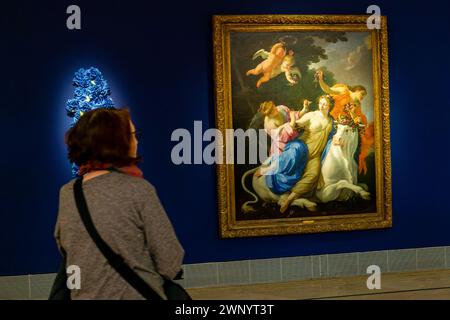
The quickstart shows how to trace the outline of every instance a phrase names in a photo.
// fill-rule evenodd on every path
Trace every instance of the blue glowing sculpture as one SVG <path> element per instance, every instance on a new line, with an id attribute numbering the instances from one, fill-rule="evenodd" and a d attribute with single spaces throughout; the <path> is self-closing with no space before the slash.
<path id="1" fill-rule="evenodd" d="M 74 91 L 74 97 L 66 102 L 66 107 L 67 115 L 73 119 L 73 123 L 76 123 L 83 114 L 88 111 L 99 108 L 114 108 L 114 104 L 111 96 L 110 87 L 100 71 L 96 67 L 91 67 L 87 69 L 81 68 L 76 72 L 73 79 Z"/>
<path id="2" fill-rule="evenodd" d="M 72 127 L 84 113 L 97 108 L 114 108 L 114 104 L 111 96 L 110 87 L 100 71 L 96 67 L 91 67 L 87 69 L 81 68 L 75 72 L 75 75 L 73 79 L 74 91 L 74 97 L 66 101 L 66 107 L 67 115 L 73 119 Z M 72 166 L 72 172 L 75 177 L 77 175 L 78 169 L 74 163 Z"/>

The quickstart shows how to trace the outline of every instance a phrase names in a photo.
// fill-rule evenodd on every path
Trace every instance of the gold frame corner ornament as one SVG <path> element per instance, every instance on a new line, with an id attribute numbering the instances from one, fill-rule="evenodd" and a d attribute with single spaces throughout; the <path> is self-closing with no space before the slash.
<path id="1" fill-rule="evenodd" d="M 216 111 L 215 115 L 216 127 L 225 135 L 225 129 L 233 128 L 232 123 L 230 56 L 230 31 L 285 31 L 318 30 L 341 31 L 368 31 L 372 33 L 373 63 L 375 146 L 376 205 L 377 212 L 364 214 L 355 214 L 330 216 L 317 218 L 298 218 L 236 221 L 236 216 L 234 198 L 234 167 L 230 164 L 217 164 L 217 183 L 220 238 L 249 237 L 294 234 L 301 234 L 388 228 L 392 226 L 391 148 L 390 142 L 389 84 L 388 61 L 388 50 L 387 17 L 381 16 L 381 29 L 368 30 L 366 22 L 369 15 L 215 15 L 212 20 L 213 30 L 213 47 L 215 99 Z"/>

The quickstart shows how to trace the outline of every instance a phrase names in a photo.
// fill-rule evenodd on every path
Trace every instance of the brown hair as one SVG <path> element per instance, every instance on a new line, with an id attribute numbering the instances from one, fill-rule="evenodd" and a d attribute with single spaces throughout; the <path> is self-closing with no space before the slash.
<path id="1" fill-rule="evenodd" d="M 367 94 L 367 91 L 365 87 L 361 85 L 356 85 L 354 86 L 349 86 L 349 90 L 353 92 L 360 91 L 364 91 L 365 94 Z"/>
<path id="2" fill-rule="evenodd" d="M 264 115 L 265 116 L 269 115 L 274 107 L 276 107 L 275 103 L 272 101 L 265 101 L 260 104 L 260 107 L 258 111 Z"/>
<path id="3" fill-rule="evenodd" d="M 135 164 L 140 160 L 129 156 L 131 135 L 130 114 L 127 109 L 113 109 L 99 108 L 87 112 L 83 114 L 76 124 L 66 133 L 66 143 L 68 150 L 68 157 L 71 162 L 79 166 L 89 163 L 94 166 L 102 164 L 110 164 L 113 166 L 120 167 Z"/>
<path id="4" fill-rule="evenodd" d="M 327 102 L 329 107 L 329 111 L 327 112 L 331 112 L 334 107 L 334 100 L 330 95 L 326 94 L 324 95 L 322 95 L 317 98 L 317 105 L 319 105 L 319 101 L 322 99 L 325 99 Z"/>

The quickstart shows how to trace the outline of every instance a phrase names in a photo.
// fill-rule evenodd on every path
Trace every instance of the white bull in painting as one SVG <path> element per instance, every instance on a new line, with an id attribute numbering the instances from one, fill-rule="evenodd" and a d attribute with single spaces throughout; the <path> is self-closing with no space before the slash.
<path id="1" fill-rule="evenodd" d="M 335 200 L 340 201 L 345 201 L 355 194 L 360 196 L 364 199 L 370 199 L 370 194 L 361 187 L 357 185 L 357 178 L 358 168 L 355 160 L 354 155 L 358 146 L 358 129 L 345 124 L 338 124 L 337 131 L 332 140 L 327 147 L 326 155 L 322 161 L 321 174 L 321 179 L 319 187 L 315 195 L 320 202 L 327 202 Z"/>
<path id="2" fill-rule="evenodd" d="M 357 176 L 358 170 L 354 155 L 358 146 L 358 130 L 346 124 L 338 124 L 336 132 L 326 149 L 326 154 L 322 161 L 321 176 L 319 186 L 312 198 L 299 198 L 293 201 L 291 205 L 305 208 L 310 211 L 314 211 L 318 208 L 316 202 L 345 201 L 355 195 L 367 200 L 370 200 L 370 193 L 357 184 Z M 248 171 L 242 176 L 241 183 L 245 191 L 253 196 L 254 200 L 245 202 L 242 207 L 243 212 L 255 211 L 250 205 L 259 202 L 259 197 L 263 202 L 274 203 L 280 203 L 280 199 L 283 195 L 274 194 L 267 186 L 265 180 L 265 176 L 261 176 L 257 177 L 254 173 L 259 168 L 255 168 Z M 245 179 L 249 174 L 253 174 L 252 185 L 256 195 L 245 186 Z"/>

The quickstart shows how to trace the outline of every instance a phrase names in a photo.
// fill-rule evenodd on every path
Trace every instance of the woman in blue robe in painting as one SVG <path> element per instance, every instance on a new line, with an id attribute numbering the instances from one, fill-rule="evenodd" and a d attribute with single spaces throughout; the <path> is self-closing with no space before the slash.
<path id="1" fill-rule="evenodd" d="M 281 105 L 277 106 L 271 101 L 267 101 L 262 103 L 259 111 L 265 116 L 264 121 L 264 128 L 266 132 L 271 138 L 272 142 L 269 156 L 256 173 L 257 176 L 265 175 L 266 184 L 273 193 L 280 194 L 290 190 L 301 177 L 303 173 L 308 157 L 308 147 L 302 140 L 298 139 L 299 134 L 295 129 L 295 121 L 302 117 L 308 110 L 310 102 L 305 100 L 303 109 L 300 111 L 291 111 L 288 107 Z"/>
<path id="2" fill-rule="evenodd" d="M 309 110 L 310 101 L 305 100 L 303 109 L 299 112 L 292 112 L 285 106 L 279 106 L 271 108 L 266 106 L 265 118 L 264 125 L 266 131 L 272 139 L 272 145 L 269 158 L 262 164 L 260 169 L 256 172 L 256 176 L 265 175 L 265 182 L 270 191 L 279 195 L 290 191 L 302 177 L 308 162 L 309 152 L 308 145 L 299 137 L 299 133 L 295 128 L 296 122 L 306 114 Z M 335 132 L 334 126 L 328 126 L 332 129 L 326 130 L 325 141 L 330 141 Z M 264 102 L 259 110 L 264 109 Z"/>

